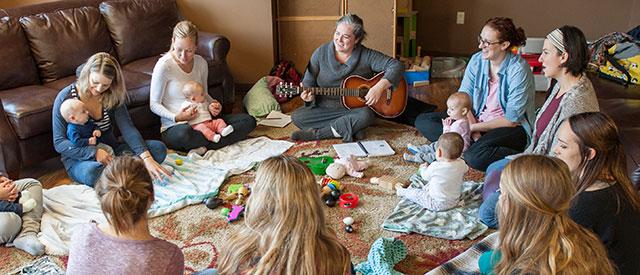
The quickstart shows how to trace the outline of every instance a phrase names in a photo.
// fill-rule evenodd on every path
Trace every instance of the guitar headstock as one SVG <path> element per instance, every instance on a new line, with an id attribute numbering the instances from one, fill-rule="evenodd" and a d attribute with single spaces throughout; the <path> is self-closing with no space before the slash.
<path id="1" fill-rule="evenodd" d="M 280 82 L 276 87 L 276 94 L 280 96 L 292 97 L 298 95 L 302 92 L 302 88 L 298 86 L 294 86 L 293 84 Z"/>

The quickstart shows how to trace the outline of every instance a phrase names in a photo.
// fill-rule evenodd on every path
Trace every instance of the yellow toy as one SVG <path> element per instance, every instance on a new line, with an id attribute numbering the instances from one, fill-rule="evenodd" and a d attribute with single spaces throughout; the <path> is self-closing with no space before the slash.
<path id="1" fill-rule="evenodd" d="M 183 164 L 183 160 L 181 159 L 176 159 L 175 162 L 176 165 L 181 166 Z"/>

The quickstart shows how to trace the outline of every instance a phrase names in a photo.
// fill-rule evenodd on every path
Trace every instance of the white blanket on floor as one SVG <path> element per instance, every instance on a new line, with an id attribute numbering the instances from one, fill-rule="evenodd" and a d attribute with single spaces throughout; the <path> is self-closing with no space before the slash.
<path id="1" fill-rule="evenodd" d="M 269 157 L 282 154 L 294 144 L 288 141 L 270 140 L 266 136 L 242 141 L 215 151 L 211 150 L 202 156 L 190 152 L 186 157 L 175 154 L 169 154 L 163 164 L 165 167 L 169 166 L 173 168 L 173 174 L 171 178 L 160 181 L 154 181 L 154 201 L 148 213 L 150 217 L 154 217 L 170 213 L 189 205 L 203 202 L 206 198 L 217 195 L 220 186 L 228 176 L 242 173 L 249 170 L 257 163 Z M 75 225 L 88 222 L 92 220 L 102 223 L 106 222 L 106 218 L 102 213 L 99 202 L 93 188 L 82 185 L 64 185 L 43 191 L 44 205 L 44 210 L 39 238 L 46 248 L 47 255 L 67 255 L 69 242 Z M 182 165 L 176 165 L 176 159 L 182 159 Z"/>

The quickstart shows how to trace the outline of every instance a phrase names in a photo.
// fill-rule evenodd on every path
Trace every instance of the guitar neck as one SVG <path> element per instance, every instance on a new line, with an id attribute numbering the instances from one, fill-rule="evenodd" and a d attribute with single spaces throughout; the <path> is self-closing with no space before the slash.
<path id="1" fill-rule="evenodd" d="M 348 88 L 342 88 L 338 87 L 332 88 L 308 87 L 310 88 L 304 88 L 306 89 L 317 95 L 340 96 L 350 96 L 363 97 L 368 91 L 368 89 Z"/>

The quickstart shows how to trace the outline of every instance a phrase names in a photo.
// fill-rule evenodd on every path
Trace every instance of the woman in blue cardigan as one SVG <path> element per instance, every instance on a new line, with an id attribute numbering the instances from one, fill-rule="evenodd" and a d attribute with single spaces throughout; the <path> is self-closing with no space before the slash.
<path id="1" fill-rule="evenodd" d="M 509 155 L 520 153 L 525 149 L 532 130 L 532 123 L 535 119 L 534 92 L 533 76 L 529 64 L 518 55 L 512 53 L 513 47 L 523 46 L 526 39 L 523 28 L 516 28 L 510 18 L 497 17 L 488 20 L 482 30 L 478 38 L 478 48 L 481 50 L 472 56 L 466 69 L 459 91 L 470 94 L 473 105 L 473 112 L 469 112 L 470 129 L 474 141 L 465 153 L 463 157 L 470 167 L 484 171 L 488 165 Z M 430 141 L 436 141 L 442 133 L 442 120 L 448 116 L 444 113 L 425 113 L 418 116 L 414 126 Z"/>
<path id="2" fill-rule="evenodd" d="M 168 172 L 158 164 L 163 162 L 166 156 L 166 147 L 162 142 L 153 140 L 145 141 L 132 122 L 126 106 L 127 96 L 121 69 L 116 59 L 107 53 L 101 52 L 90 57 L 82 68 L 77 81 L 61 90 L 54 102 L 52 118 L 53 124 L 53 140 L 56 151 L 62 155 L 61 159 L 70 177 L 79 183 L 93 187 L 97 179 L 106 165 L 111 161 L 112 157 L 108 152 L 93 145 L 85 146 L 76 146 L 67 137 L 67 124 L 60 111 L 60 107 L 63 101 L 70 98 L 76 98 L 83 102 L 91 118 L 102 133 L 101 141 L 113 148 L 115 154 L 132 153 L 143 159 L 146 167 L 152 177 L 157 179 L 163 176 L 169 176 Z M 114 135 L 113 126 L 114 121 L 117 124 L 124 142 L 119 141 Z"/>

